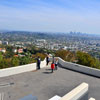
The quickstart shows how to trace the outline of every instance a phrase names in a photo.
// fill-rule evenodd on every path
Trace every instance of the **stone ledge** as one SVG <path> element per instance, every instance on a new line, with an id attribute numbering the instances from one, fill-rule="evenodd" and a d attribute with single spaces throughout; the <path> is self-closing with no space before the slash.
<path id="1" fill-rule="evenodd" d="M 87 83 L 83 83 L 77 87 L 67 94 L 60 99 L 61 100 L 79 100 L 80 98 L 80 97 L 84 96 L 84 93 L 85 95 L 88 91 L 88 87 L 89 87 Z M 88 98 L 88 97 L 87 96 L 87 98 Z"/>
<path id="2" fill-rule="evenodd" d="M 90 98 L 89 100 L 96 100 L 94 98 Z"/>
<path id="3" fill-rule="evenodd" d="M 79 72 L 93 76 L 100 78 L 100 70 L 99 69 L 91 68 L 90 67 L 77 64 L 65 61 L 62 59 L 58 57 L 59 61 L 59 64 L 64 68 L 68 69 Z"/>
<path id="4" fill-rule="evenodd" d="M 36 67 L 36 63 L 32 63 L 34 64 L 29 64 L 15 67 L 3 69 L 0 69 L 0 77 L 5 77 L 13 75 L 22 73 L 32 71 L 38 69 Z M 46 64 L 45 58 L 44 61 L 41 62 L 41 68 L 44 68 Z"/>

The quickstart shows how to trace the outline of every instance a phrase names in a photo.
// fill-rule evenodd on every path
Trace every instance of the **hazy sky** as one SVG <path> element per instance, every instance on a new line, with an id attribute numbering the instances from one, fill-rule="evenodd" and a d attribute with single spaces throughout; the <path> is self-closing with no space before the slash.
<path id="1" fill-rule="evenodd" d="M 54 32 L 67 32 L 72 31 L 89 33 L 100 34 L 100 0 L 0 0 L 0 29 L 20 30 L 35 31 Z"/>

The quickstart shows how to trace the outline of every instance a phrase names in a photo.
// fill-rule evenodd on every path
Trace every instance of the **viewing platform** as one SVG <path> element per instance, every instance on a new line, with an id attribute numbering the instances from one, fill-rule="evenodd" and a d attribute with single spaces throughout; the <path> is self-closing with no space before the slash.
<path id="1" fill-rule="evenodd" d="M 9 76 L 0 78 L 0 93 L 4 93 L 4 100 L 19 100 L 24 97 L 28 95 L 32 95 L 37 97 L 38 99 L 39 100 L 48 100 L 54 96 L 57 95 L 61 97 L 62 97 L 78 86 L 82 83 L 85 82 L 89 84 L 89 90 L 88 97 L 90 98 L 92 97 L 96 99 L 96 100 L 100 100 L 100 78 L 99 78 L 84 74 L 74 71 L 62 68 L 59 65 L 58 70 L 55 70 L 53 74 L 52 72 L 51 74 L 50 65 L 46 67 L 41 69 L 42 70 L 35 71 L 31 71 L 14 75 Z"/>

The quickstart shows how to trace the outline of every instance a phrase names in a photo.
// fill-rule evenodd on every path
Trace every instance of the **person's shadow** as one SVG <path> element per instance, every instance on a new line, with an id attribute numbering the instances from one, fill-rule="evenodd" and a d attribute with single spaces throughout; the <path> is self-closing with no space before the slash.
<path id="1" fill-rule="evenodd" d="M 51 74 L 51 72 L 52 74 L 51 69 L 46 69 L 46 72 L 42 72 L 45 74 Z"/>

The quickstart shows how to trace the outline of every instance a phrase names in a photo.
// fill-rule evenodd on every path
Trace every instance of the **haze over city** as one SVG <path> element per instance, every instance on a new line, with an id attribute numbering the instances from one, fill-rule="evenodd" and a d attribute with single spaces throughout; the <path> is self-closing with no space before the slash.
<path id="1" fill-rule="evenodd" d="M 31 31 L 48 32 L 67 32 L 74 31 L 79 32 L 96 34 L 100 34 L 100 27 L 99 29 L 100 23 L 100 12 L 99 14 L 100 8 L 100 1 L 98 0 L 0 0 L 0 29 L 17 30 Z"/>

